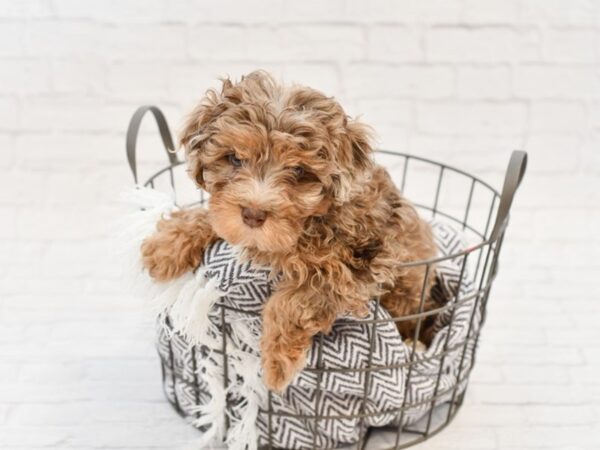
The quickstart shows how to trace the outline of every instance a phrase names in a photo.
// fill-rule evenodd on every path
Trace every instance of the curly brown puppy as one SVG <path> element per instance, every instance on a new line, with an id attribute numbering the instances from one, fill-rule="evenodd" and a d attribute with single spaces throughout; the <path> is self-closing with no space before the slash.
<path id="1" fill-rule="evenodd" d="M 299 86 L 282 87 L 264 72 L 252 72 L 236 84 L 224 79 L 221 91 L 210 90 L 189 116 L 181 136 L 191 175 L 199 186 L 211 194 L 207 209 L 189 209 L 160 222 L 156 233 L 144 242 L 142 248 L 144 264 L 156 280 L 168 280 L 194 268 L 200 263 L 204 248 L 219 237 L 242 248 L 244 256 L 273 268 L 281 277 L 263 312 L 262 358 L 266 385 L 273 390 L 282 391 L 303 366 L 313 337 L 320 332 L 328 333 L 339 314 L 365 315 L 369 298 L 380 295 L 382 304 L 394 317 L 417 313 L 423 287 L 427 298 L 433 278 L 432 271 L 426 282 L 424 266 L 399 268 L 400 263 L 429 259 L 437 254 L 429 226 L 395 187 L 386 171 L 373 163 L 369 128 L 349 118 L 335 100 L 311 88 Z M 415 322 L 399 322 L 400 333 L 411 338 Z"/>

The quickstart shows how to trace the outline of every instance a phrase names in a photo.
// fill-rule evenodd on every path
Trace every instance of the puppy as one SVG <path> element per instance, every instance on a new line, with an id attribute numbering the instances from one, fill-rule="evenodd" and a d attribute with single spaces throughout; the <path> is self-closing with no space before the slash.
<path id="1" fill-rule="evenodd" d="M 373 163 L 370 130 L 358 121 L 350 119 L 335 100 L 313 89 L 301 86 L 282 87 L 264 72 L 258 71 L 245 76 L 237 84 L 225 78 L 220 91 L 210 90 L 189 116 L 179 139 L 185 149 L 191 175 L 199 187 L 210 193 L 208 208 L 183 210 L 158 223 L 156 233 L 142 243 L 143 263 L 155 280 L 166 281 L 193 269 L 201 262 L 204 249 L 219 238 L 242 248 L 244 257 L 269 266 L 280 275 L 275 291 L 264 307 L 261 347 L 265 383 L 271 390 L 282 391 L 302 368 L 313 337 L 320 332 L 328 333 L 339 314 L 366 315 L 370 298 L 380 296 L 382 305 L 395 317 L 417 313 L 424 289 L 425 309 L 430 309 L 429 291 L 433 280 L 433 267 L 426 273 L 425 266 L 398 267 L 403 263 L 436 257 L 436 249 L 430 228 L 395 187 L 386 171 Z M 404 338 L 412 337 L 416 321 L 397 322 Z"/>

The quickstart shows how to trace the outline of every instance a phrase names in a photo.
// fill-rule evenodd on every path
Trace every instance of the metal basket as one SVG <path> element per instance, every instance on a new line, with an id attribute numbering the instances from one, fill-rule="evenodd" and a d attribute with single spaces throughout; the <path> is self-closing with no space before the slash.
<path id="1" fill-rule="evenodd" d="M 461 356 L 456 386 L 448 399 L 447 392 L 444 401 L 436 401 L 443 396 L 438 390 L 444 358 L 450 349 L 445 349 L 434 356 L 442 361 L 435 385 L 435 393 L 422 419 L 409 427 L 398 425 L 383 427 L 385 444 L 378 448 L 395 449 L 405 448 L 426 440 L 447 426 L 461 407 L 466 390 L 458 390 L 459 385 L 466 386 L 475 361 L 475 354 L 491 288 L 498 271 L 498 260 L 508 222 L 510 208 L 516 191 L 526 171 L 527 153 L 514 150 L 510 159 L 501 194 L 486 182 L 459 169 L 423 158 L 393 151 L 379 150 L 376 155 L 389 167 L 397 185 L 424 215 L 443 218 L 462 230 L 472 243 L 467 248 L 449 256 L 412 263 L 411 266 L 420 266 L 428 273 L 434 263 L 449 259 L 458 261 L 462 267 L 459 284 L 468 281 L 474 284 L 475 306 L 471 314 L 466 337 L 460 345 Z M 137 184 L 136 144 L 139 127 L 144 116 L 149 110 L 156 119 L 168 159 L 168 164 L 143 182 L 144 186 L 154 188 L 161 182 L 177 193 L 178 167 L 185 163 L 177 158 L 169 128 L 161 111 L 153 106 L 142 106 L 134 114 L 129 125 L 126 147 L 128 162 Z M 413 346 L 407 366 L 406 385 L 410 383 L 416 347 L 424 323 L 433 314 L 456 308 L 457 299 L 431 312 L 423 312 L 424 294 L 422 296 L 420 313 L 410 316 L 371 320 L 367 324 L 372 327 L 386 321 L 417 320 L 417 325 L 413 341 Z M 363 410 L 360 415 L 347 417 L 360 419 L 361 438 L 354 448 L 365 449 L 373 434 L 361 423 L 368 414 Z M 206 195 L 200 189 L 196 198 L 179 204 L 185 206 L 206 202 Z M 318 414 L 318 400 L 313 417 L 303 417 L 304 420 L 324 421 L 333 418 Z M 403 413 L 414 406 L 405 398 L 405 403 L 396 411 L 402 424 Z M 214 349 L 223 359 L 224 367 L 227 367 L 227 351 L 225 341 L 221 349 Z M 176 410 L 184 416 L 175 393 L 169 400 Z M 270 395 L 268 408 L 260 413 L 267 415 L 270 422 L 273 412 Z M 165 368 L 173 369 L 173 359 L 162 361 L 164 378 Z M 373 366 L 366 369 L 367 373 L 391 368 Z M 322 376 L 324 369 L 317 367 L 307 367 Z M 452 196 L 445 196 L 450 184 L 454 185 Z M 368 391 L 369 376 L 365 376 L 364 394 Z M 459 184 L 464 186 L 464 195 L 456 194 Z M 269 438 L 264 448 L 275 448 Z M 411 193 L 411 185 L 416 186 Z M 474 314 L 477 309 L 482 314 Z"/>

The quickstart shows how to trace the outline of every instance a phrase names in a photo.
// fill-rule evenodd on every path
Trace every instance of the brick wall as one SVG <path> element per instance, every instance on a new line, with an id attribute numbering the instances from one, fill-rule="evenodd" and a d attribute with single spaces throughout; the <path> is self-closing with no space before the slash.
<path id="1" fill-rule="evenodd" d="M 452 428 L 423 448 L 591 448 L 599 442 L 600 391 L 598 272 L 600 243 L 600 3 L 593 0 L 470 0 L 192 1 L 131 0 L 97 1 L 64 0 L 0 0 L 0 273 L 0 432 L 0 448 L 57 446 L 61 448 L 185 446 L 193 436 L 162 403 L 151 339 L 151 319 L 140 312 L 140 302 L 123 293 L 113 252 L 108 245 L 109 224 L 124 211 L 115 195 L 131 182 L 124 159 L 124 133 L 130 115 L 140 103 L 154 103 L 163 108 L 173 125 L 219 75 L 235 76 L 263 67 L 282 79 L 310 84 L 338 97 L 352 115 L 360 115 L 379 132 L 379 145 L 453 163 L 499 186 L 510 150 L 521 147 L 530 153 L 529 172 L 516 201 L 479 358 L 466 407 Z M 140 160 L 145 172 L 163 162 L 153 123 L 144 124 Z"/>

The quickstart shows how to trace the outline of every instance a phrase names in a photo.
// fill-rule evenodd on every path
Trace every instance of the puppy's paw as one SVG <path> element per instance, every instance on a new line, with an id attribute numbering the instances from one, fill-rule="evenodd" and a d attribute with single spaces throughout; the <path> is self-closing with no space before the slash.
<path id="1" fill-rule="evenodd" d="M 142 244 L 141 249 L 143 266 L 148 270 L 151 277 L 158 281 L 165 282 L 177 278 L 193 268 L 188 258 L 182 257 L 183 255 L 172 245 L 172 241 L 166 239 L 159 233 L 145 240 Z M 201 259 L 202 255 L 195 255 L 198 261 Z"/>
<path id="2" fill-rule="evenodd" d="M 427 346 L 422 342 L 419 339 L 416 343 L 415 347 L 413 339 L 404 339 L 404 343 L 412 352 L 413 346 L 418 354 L 420 352 L 424 352 L 427 350 Z"/>
<path id="3" fill-rule="evenodd" d="M 278 357 L 274 355 L 263 356 L 263 377 L 265 385 L 269 390 L 280 393 L 284 391 L 293 380 L 298 372 L 303 368 L 305 362 L 303 357 L 297 360 L 293 360 L 283 357 Z"/>

